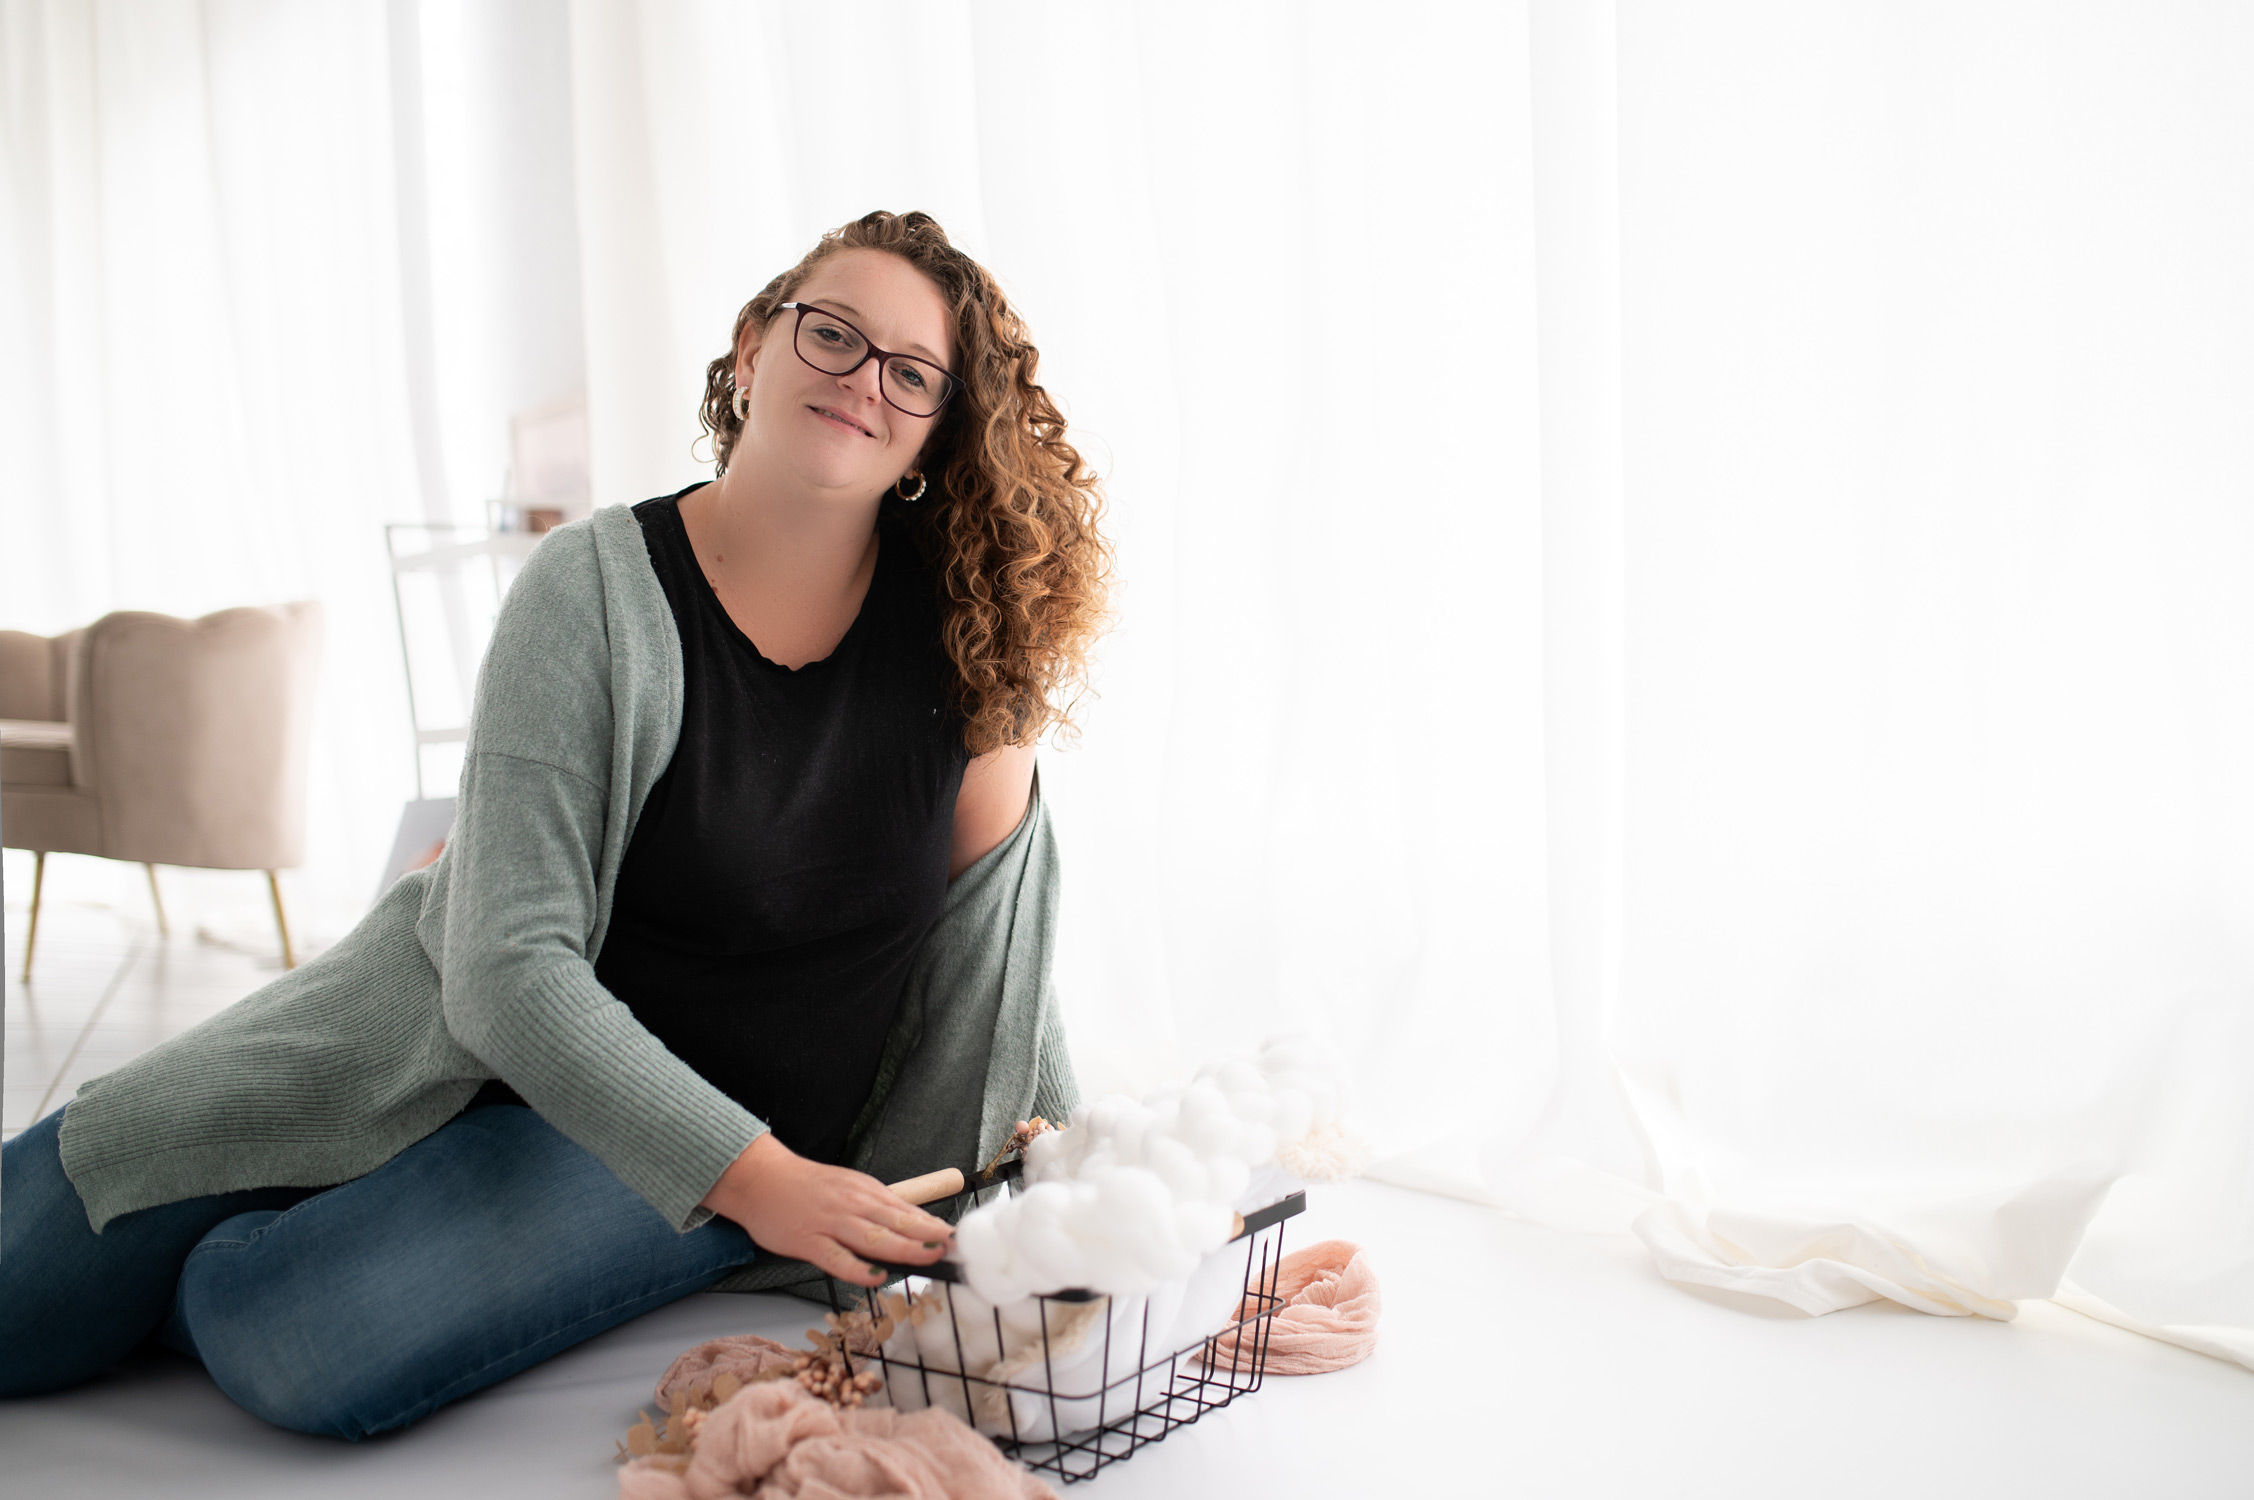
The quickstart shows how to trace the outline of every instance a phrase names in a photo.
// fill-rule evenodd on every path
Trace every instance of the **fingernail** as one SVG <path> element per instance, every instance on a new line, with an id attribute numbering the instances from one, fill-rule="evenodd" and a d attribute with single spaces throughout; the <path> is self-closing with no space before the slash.
<path id="1" fill-rule="evenodd" d="M 941 1242 L 924 1242 L 922 1247 L 928 1250 L 937 1250 L 942 1248 Z"/>

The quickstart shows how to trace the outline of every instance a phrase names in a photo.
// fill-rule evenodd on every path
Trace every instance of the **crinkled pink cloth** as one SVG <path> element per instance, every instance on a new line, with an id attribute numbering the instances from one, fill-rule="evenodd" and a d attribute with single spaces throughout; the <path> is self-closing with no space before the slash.
<path id="1" fill-rule="evenodd" d="M 1329 1239 L 1285 1256 L 1278 1270 L 1276 1293 L 1284 1300 L 1270 1321 L 1266 1373 L 1282 1375 L 1316 1374 L 1344 1368 L 1365 1359 L 1375 1346 L 1380 1308 L 1379 1283 L 1366 1255 L 1351 1242 Z M 1223 1358 L 1235 1356 L 1237 1330 L 1232 1329 L 1216 1340 Z M 1248 1303 L 1239 1309 L 1238 1319 L 1251 1317 L 1255 1309 Z"/>
<path id="2" fill-rule="evenodd" d="M 705 1405 L 715 1378 L 724 1373 L 733 1374 L 742 1386 L 792 1374 L 798 1353 L 776 1342 L 753 1334 L 709 1340 L 676 1357 L 659 1381 L 655 1393 L 659 1406 L 669 1408 L 676 1391 L 682 1392 L 692 1404 Z"/>
<path id="3" fill-rule="evenodd" d="M 742 1494 L 772 1500 L 1057 1500 L 1053 1489 L 1007 1459 L 988 1440 L 942 1409 L 928 1408 L 904 1415 L 889 1409 L 835 1409 L 792 1381 L 769 1381 L 748 1387 L 704 1417 L 686 1472 L 676 1473 L 649 1458 L 632 1459 L 620 1472 L 620 1500 L 714 1500 Z"/>

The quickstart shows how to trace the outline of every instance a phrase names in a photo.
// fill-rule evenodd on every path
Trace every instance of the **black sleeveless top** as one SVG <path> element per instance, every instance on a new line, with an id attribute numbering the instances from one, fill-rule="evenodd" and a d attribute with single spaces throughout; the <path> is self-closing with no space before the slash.
<path id="1" fill-rule="evenodd" d="M 680 739 L 670 764 L 651 789 L 624 855 L 596 977 L 676 1055 L 770 1126 L 789 1148 L 816 1161 L 842 1162 L 848 1133 L 865 1102 L 914 957 L 947 891 L 954 806 L 968 758 L 950 688 L 954 672 L 941 644 L 934 581 L 900 522 L 881 513 L 876 571 L 858 615 L 831 655 L 794 671 L 767 660 L 730 619 L 698 565 L 678 511 L 679 494 L 633 508 L 680 633 L 686 686 Z"/>

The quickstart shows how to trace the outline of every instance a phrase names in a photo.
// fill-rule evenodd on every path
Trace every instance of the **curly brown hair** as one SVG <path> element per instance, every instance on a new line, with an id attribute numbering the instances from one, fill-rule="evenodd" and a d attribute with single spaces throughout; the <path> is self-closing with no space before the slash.
<path id="1" fill-rule="evenodd" d="M 958 701 L 971 754 L 1034 741 L 1052 725 L 1073 734 L 1072 709 L 1087 686 L 1087 656 L 1106 619 L 1113 556 L 1097 528 L 1104 507 L 1095 475 L 1067 439 L 1064 417 L 1035 378 L 1039 356 L 1024 324 L 987 271 L 953 244 L 929 214 L 878 211 L 827 233 L 798 264 L 769 283 L 737 316 L 728 353 L 710 362 L 700 418 L 714 445 L 717 472 L 723 474 L 742 425 L 733 412 L 735 353 L 751 323 L 768 324 L 825 259 L 848 249 L 875 249 L 897 255 L 924 273 L 940 289 L 952 317 L 962 387 L 946 407 L 926 449 L 927 493 L 915 506 L 900 506 L 918 546 L 941 580 L 941 638 L 956 670 Z"/>

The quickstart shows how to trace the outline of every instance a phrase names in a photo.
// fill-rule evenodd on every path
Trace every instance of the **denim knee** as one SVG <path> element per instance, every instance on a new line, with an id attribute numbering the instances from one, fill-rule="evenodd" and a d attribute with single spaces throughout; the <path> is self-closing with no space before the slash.
<path id="1" fill-rule="evenodd" d="M 206 1354 L 205 1367 L 224 1394 L 238 1406 L 267 1423 L 290 1431 L 357 1442 L 376 1432 L 355 1402 L 360 1393 L 323 1381 L 311 1384 L 254 1359 L 230 1359 L 224 1351 L 217 1365 Z M 240 1347 L 222 1343 L 222 1351 Z"/>
<path id="2" fill-rule="evenodd" d="M 401 1425 L 716 1279 L 754 1253 L 740 1227 L 717 1222 L 680 1236 L 601 1164 L 522 1107 L 494 1107 L 464 1115 L 368 1174 L 281 1214 L 239 1215 L 213 1227 L 179 1274 L 178 1319 L 219 1388 L 253 1415 L 292 1430 L 356 1439 Z"/>
<path id="3" fill-rule="evenodd" d="M 147 1211 L 113 1221 L 106 1236 L 92 1233 L 81 1199 L 63 1170 L 59 1153 L 60 1110 L 31 1126 L 0 1147 L 0 1370 L 0 1397 L 31 1396 L 67 1388 L 92 1378 L 131 1350 L 163 1316 L 179 1264 L 202 1226 L 194 1220 L 195 1205 Z"/>
<path id="4" fill-rule="evenodd" d="M 376 1430 L 370 1423 L 381 1418 L 369 1403 L 381 1394 L 368 1388 L 368 1371 L 345 1368 L 306 1309 L 290 1296 L 262 1296 L 258 1249 L 266 1230 L 284 1216 L 278 1212 L 240 1214 L 214 1227 L 188 1258 L 179 1280 L 177 1321 L 187 1329 L 208 1375 L 232 1401 L 260 1419 L 289 1430 L 357 1441 Z"/>

